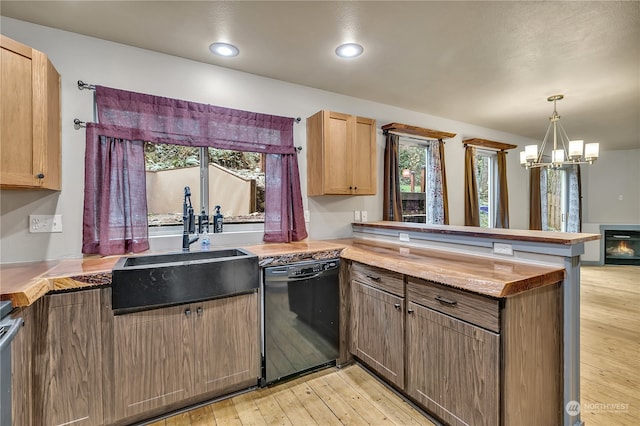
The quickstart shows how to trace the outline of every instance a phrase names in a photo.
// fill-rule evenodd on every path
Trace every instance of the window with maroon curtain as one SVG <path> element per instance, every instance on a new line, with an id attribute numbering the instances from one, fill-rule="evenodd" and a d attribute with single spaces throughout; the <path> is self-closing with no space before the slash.
<path id="1" fill-rule="evenodd" d="M 96 102 L 99 124 L 89 123 L 87 127 L 87 146 L 93 145 L 96 151 L 101 138 L 109 138 L 135 146 L 143 141 L 189 146 L 208 147 L 266 153 L 267 163 L 265 205 L 265 242 L 285 242 L 301 240 L 307 237 L 304 219 L 296 150 L 293 144 L 293 118 L 256 113 L 96 86 Z M 98 160 L 93 156 L 86 156 L 85 168 L 86 172 L 83 247 L 83 253 L 117 254 L 110 252 L 111 243 L 103 238 L 112 234 L 105 229 L 95 225 L 121 221 L 101 217 L 111 210 L 102 206 L 106 202 L 113 202 L 121 197 L 104 199 L 100 191 L 95 191 L 95 184 L 105 185 L 107 176 L 103 167 L 104 159 Z M 124 186 L 109 183 L 123 193 L 122 203 L 131 205 L 133 199 L 146 200 L 145 191 L 140 189 L 140 185 L 131 186 L 134 192 L 124 190 Z M 141 175 L 144 189 L 144 161 L 140 163 L 127 162 L 127 175 Z M 124 250 L 139 251 L 140 246 L 130 242 L 124 245 Z M 126 151 L 120 148 L 116 153 Z M 91 177 L 97 173 L 99 178 Z"/>

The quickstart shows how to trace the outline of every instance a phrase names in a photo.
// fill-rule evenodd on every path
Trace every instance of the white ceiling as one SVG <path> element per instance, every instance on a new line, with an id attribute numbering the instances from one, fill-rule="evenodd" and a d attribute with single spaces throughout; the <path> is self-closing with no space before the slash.
<path id="1" fill-rule="evenodd" d="M 557 105 L 565 129 L 571 138 L 601 143 L 601 150 L 640 148 L 640 1 L 495 2 L 377 1 L 362 2 L 344 1 L 255 2 L 237 1 L 1 1 L 1 15 L 242 71 L 470 123 L 541 140 L 553 107 L 545 98 L 562 92 L 566 98 Z M 353 41 L 364 45 L 364 54 L 357 59 L 343 60 L 333 55 L 336 45 Z M 219 58 L 209 54 L 208 45 L 215 41 L 231 42 L 241 50 L 236 58 Z"/>

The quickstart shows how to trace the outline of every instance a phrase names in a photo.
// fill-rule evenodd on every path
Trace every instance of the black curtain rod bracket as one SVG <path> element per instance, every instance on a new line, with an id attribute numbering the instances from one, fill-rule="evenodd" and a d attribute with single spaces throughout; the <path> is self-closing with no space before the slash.
<path id="1" fill-rule="evenodd" d="M 93 85 L 86 83 L 81 80 L 79 80 L 77 81 L 78 89 L 81 90 L 85 90 L 83 89 L 91 90 L 95 90 L 95 85 Z"/>
<path id="2" fill-rule="evenodd" d="M 75 130 L 79 130 L 81 128 L 86 128 L 86 122 L 80 120 L 76 118 L 76 119 L 73 120 L 74 124 L 74 128 Z"/>

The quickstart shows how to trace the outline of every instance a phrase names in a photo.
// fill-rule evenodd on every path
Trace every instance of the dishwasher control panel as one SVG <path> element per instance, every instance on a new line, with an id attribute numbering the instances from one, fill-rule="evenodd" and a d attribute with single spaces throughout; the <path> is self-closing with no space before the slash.
<path id="1" fill-rule="evenodd" d="M 310 264 L 292 266 L 288 268 L 288 277 L 295 277 L 315 274 L 337 268 L 339 264 L 338 260 L 332 260 L 328 261 L 324 261 Z"/>

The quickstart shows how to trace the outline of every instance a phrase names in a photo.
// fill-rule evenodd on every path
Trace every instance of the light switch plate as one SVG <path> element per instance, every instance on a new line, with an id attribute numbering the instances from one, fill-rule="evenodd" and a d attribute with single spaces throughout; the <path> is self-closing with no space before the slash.
<path id="1" fill-rule="evenodd" d="M 356 222 L 360 222 L 361 220 L 361 212 L 357 210 L 355 210 L 354 213 L 354 221 Z"/>
<path id="2" fill-rule="evenodd" d="M 363 222 L 367 222 L 367 211 L 363 211 L 365 210 L 361 211 L 361 221 Z"/>

